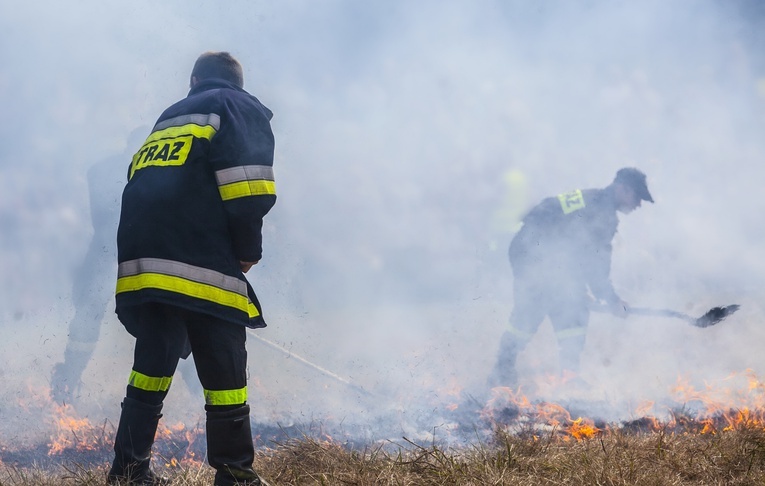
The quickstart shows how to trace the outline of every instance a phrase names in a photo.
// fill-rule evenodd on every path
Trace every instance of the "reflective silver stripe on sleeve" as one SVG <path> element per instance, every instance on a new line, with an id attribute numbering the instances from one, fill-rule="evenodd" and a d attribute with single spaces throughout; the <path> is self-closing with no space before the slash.
<path id="1" fill-rule="evenodd" d="M 195 124 L 201 126 L 212 126 L 217 131 L 220 127 L 220 116 L 216 114 L 213 113 L 209 114 L 193 114 L 183 115 L 166 120 L 159 123 L 154 127 L 153 132 L 159 131 L 169 127 L 180 126 L 191 124 Z"/>
<path id="2" fill-rule="evenodd" d="M 253 180 L 267 180 L 274 181 L 274 176 L 273 167 L 261 165 L 247 165 L 241 166 L 233 167 L 216 171 L 216 177 L 218 185 L 222 185 L 237 182 Z"/>
<path id="3" fill-rule="evenodd" d="M 118 278 L 147 273 L 155 273 L 183 278 L 237 293 L 244 296 L 248 296 L 246 283 L 237 278 L 226 275 L 216 271 L 179 262 L 169 260 L 152 258 L 143 258 L 120 263 L 118 269 Z"/>

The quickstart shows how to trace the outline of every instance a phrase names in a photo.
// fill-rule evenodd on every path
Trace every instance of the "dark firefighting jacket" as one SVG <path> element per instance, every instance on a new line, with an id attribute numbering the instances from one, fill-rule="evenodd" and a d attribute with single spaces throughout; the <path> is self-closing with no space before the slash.
<path id="1" fill-rule="evenodd" d="M 260 305 L 252 288 L 241 271 L 240 262 L 260 261 L 262 253 L 262 220 L 276 201 L 273 167 L 274 139 L 270 125 L 271 111 L 245 91 L 223 80 L 213 79 L 199 82 L 184 99 L 174 104 L 162 113 L 146 141 L 132 159 L 128 171 L 128 181 L 123 191 L 117 241 L 119 266 L 116 293 L 117 314 L 126 307 L 149 302 L 161 302 L 216 316 L 231 322 L 254 328 L 265 326 Z"/>
<path id="2" fill-rule="evenodd" d="M 551 285 L 564 283 L 558 286 L 565 288 L 567 284 L 588 286 L 594 297 L 610 303 L 619 301 L 610 279 L 612 242 L 618 227 L 617 208 L 612 191 L 607 188 L 578 190 L 545 199 L 531 210 L 523 219 L 523 226 L 513 239 L 509 251 L 510 260 L 516 274 L 542 282 L 546 281 Z"/>

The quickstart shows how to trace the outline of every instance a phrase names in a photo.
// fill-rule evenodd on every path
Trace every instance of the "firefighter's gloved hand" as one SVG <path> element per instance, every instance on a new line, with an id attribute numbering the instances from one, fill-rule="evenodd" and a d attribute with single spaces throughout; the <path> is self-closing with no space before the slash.
<path id="1" fill-rule="evenodd" d="M 624 301 L 620 299 L 616 299 L 618 300 L 612 301 L 609 305 L 609 309 L 612 314 L 618 317 L 622 318 L 626 318 L 629 313 L 629 305 Z"/>

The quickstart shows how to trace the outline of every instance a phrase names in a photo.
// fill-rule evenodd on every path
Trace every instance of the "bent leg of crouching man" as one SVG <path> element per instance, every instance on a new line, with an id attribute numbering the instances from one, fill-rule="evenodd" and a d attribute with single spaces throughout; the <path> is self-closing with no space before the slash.
<path id="1" fill-rule="evenodd" d="M 587 306 L 588 298 L 582 293 L 571 290 L 566 294 L 577 298 L 570 298 L 562 302 L 558 309 L 550 314 L 551 322 L 555 331 L 555 335 L 558 343 L 560 368 L 563 377 L 567 380 L 575 380 L 571 384 L 584 383 L 579 375 L 581 364 L 581 357 L 585 346 L 589 317 L 589 310 Z M 569 372 L 572 376 L 566 376 Z"/>
<path id="2" fill-rule="evenodd" d="M 536 280 L 526 277 L 520 272 L 514 284 L 514 306 L 509 321 L 508 327 L 500 339 L 496 363 L 488 379 L 489 388 L 500 387 L 517 388 L 519 383 L 517 368 L 518 355 L 523 351 L 532 339 L 546 316 L 547 310 L 544 288 Z"/>
<path id="3" fill-rule="evenodd" d="M 249 486 L 268 485 L 253 469 L 254 449 L 250 420 L 250 408 L 247 402 L 247 374 L 246 327 L 197 313 L 188 326 L 190 342 L 200 381 L 204 389 L 206 416 L 207 452 L 209 464 L 216 469 L 214 486 L 245 485 Z"/>

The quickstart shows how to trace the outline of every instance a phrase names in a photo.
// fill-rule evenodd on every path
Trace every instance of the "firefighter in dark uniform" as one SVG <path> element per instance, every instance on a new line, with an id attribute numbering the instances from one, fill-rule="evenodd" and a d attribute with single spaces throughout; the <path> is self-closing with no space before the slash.
<path id="1" fill-rule="evenodd" d="M 109 302 L 114 296 L 113 272 L 116 267 L 116 235 L 119 218 L 120 196 L 125 183 L 124 169 L 125 161 L 141 144 L 149 131 L 149 127 L 140 127 L 131 132 L 123 153 L 109 157 L 94 164 L 88 169 L 87 177 L 91 222 L 93 233 L 87 252 L 75 272 L 72 293 L 75 314 L 69 323 L 69 330 L 63 361 L 55 365 L 51 381 L 51 392 L 53 399 L 59 402 L 70 402 L 77 397 L 81 383 L 81 377 L 92 356 L 100 335 L 101 325 Z"/>
<path id="2" fill-rule="evenodd" d="M 189 95 L 164 111 L 128 167 L 128 181 L 123 192 L 117 240 L 118 254 L 118 276 L 116 292 L 116 313 L 127 330 L 136 338 L 133 363 L 115 440 L 115 458 L 108 474 L 109 483 L 166 484 L 168 480 L 152 473 L 149 462 L 160 413 L 179 360 L 192 352 L 205 399 L 208 462 L 216 469 L 215 485 L 266 485 L 253 469 L 254 451 L 247 400 L 247 376 L 246 329 L 265 327 L 259 302 L 244 274 L 262 258 L 262 221 L 276 201 L 273 168 L 274 139 L 270 125 L 271 111 L 244 90 L 241 64 L 227 52 L 207 52 L 198 58 L 192 70 Z"/>
<path id="3" fill-rule="evenodd" d="M 654 203 L 646 183 L 646 175 L 634 168 L 623 168 L 618 171 L 612 183 L 603 189 L 578 190 L 545 199 L 524 217 L 522 227 L 510 244 L 509 257 L 514 277 L 514 307 L 510 317 L 509 328 L 501 337 L 497 362 L 489 378 L 489 386 L 516 387 L 518 380 L 516 369 L 517 356 L 531 340 L 544 319 L 548 317 L 554 329 L 559 349 L 560 368 L 578 373 L 580 356 L 585 343 L 586 333 L 592 299 L 603 301 L 615 315 L 626 317 L 628 306 L 617 294 L 610 280 L 612 245 L 619 221 L 617 211 L 626 214 L 639 207 L 643 200 Z"/>
<path id="4" fill-rule="evenodd" d="M 102 323 L 109 303 L 114 297 L 114 272 L 117 266 L 116 239 L 120 208 L 120 197 L 125 184 L 125 162 L 144 141 L 151 127 L 141 126 L 130 132 L 124 152 L 118 155 L 111 156 L 92 165 L 87 172 L 87 178 L 91 223 L 93 234 L 86 253 L 76 270 L 72 287 L 72 300 L 75 312 L 69 323 L 67 339 L 63 361 L 54 366 L 51 381 L 51 396 L 56 402 L 71 403 L 80 397 L 83 373 L 92 357 L 100 336 Z M 201 389 L 191 359 L 180 362 L 179 369 L 190 391 L 197 392 Z"/>

